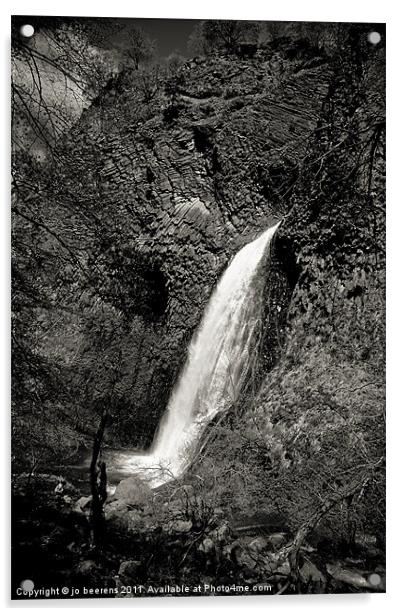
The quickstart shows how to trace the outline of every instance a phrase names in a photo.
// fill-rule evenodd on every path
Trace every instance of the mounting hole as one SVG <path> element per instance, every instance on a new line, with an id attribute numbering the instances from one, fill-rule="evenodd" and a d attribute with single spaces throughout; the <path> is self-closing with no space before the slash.
<path id="1" fill-rule="evenodd" d="M 34 589 L 34 583 L 32 580 L 28 579 L 22 581 L 20 587 L 21 587 L 23 591 L 30 592 Z"/>
<path id="2" fill-rule="evenodd" d="M 34 35 L 35 31 L 33 26 L 30 24 L 25 24 L 21 26 L 20 31 L 21 35 L 26 38 L 30 38 Z"/>
<path id="3" fill-rule="evenodd" d="M 377 45 L 381 41 L 381 37 L 380 33 L 376 31 L 373 31 L 368 34 L 368 40 L 370 44 Z"/>
<path id="4" fill-rule="evenodd" d="M 372 573 L 369 577 L 368 579 L 369 583 L 373 586 L 378 586 L 380 585 L 382 580 L 381 579 L 380 575 L 379 575 L 376 573 Z"/>

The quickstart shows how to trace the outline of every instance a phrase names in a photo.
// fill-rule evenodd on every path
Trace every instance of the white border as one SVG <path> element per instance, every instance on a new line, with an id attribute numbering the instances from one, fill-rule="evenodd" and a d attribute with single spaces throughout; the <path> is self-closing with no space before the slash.
<path id="1" fill-rule="evenodd" d="M 400 257 L 400 239 L 402 202 L 400 198 L 400 153 L 402 148 L 400 110 L 402 104 L 400 68 L 402 36 L 402 22 L 397 3 L 392 0 L 335 0 L 328 2 L 317 0 L 281 0 L 277 2 L 259 0 L 245 0 L 241 3 L 227 0 L 203 0 L 199 3 L 180 2 L 176 0 L 150 0 L 135 4 L 129 0 L 104 3 L 74 0 L 61 4 L 49 1 L 5 0 L 1 8 L 2 47 L 3 51 L 1 103 L 3 124 L 1 150 L 1 175 L 4 187 L 1 226 L 3 236 L 1 244 L 2 309 L 3 323 L 1 386 L 3 408 L 2 486 L 6 496 L 0 500 L 3 536 L 0 581 L 2 602 L 7 609 L 23 610 L 28 607 L 35 611 L 45 608 L 68 609 L 80 612 L 97 609 L 131 609 L 141 613 L 157 608 L 168 614 L 184 610 L 193 614 L 203 613 L 206 609 L 218 612 L 224 609 L 239 613 L 248 610 L 260 613 L 280 609 L 281 613 L 304 616 L 323 612 L 327 615 L 351 612 L 378 615 L 378 610 L 385 610 L 391 615 L 402 602 L 398 596 L 399 585 L 401 517 L 399 441 L 402 411 L 398 383 L 401 342 L 400 289 L 401 272 Z M 387 22 L 387 151 L 388 155 L 387 182 L 388 223 L 387 252 L 388 289 L 387 298 L 388 360 L 388 478 L 387 595 L 335 595 L 327 596 L 224 598 L 165 599 L 115 601 L 99 600 L 10 602 L 9 595 L 9 335 L 9 140 L 10 135 L 9 96 L 9 66 L 10 14 L 22 14 L 186 18 L 225 18 L 274 20 Z"/>

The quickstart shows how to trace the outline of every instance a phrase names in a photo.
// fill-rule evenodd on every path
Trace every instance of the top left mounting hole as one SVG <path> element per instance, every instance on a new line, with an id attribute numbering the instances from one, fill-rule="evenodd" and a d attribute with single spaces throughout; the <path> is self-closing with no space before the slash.
<path id="1" fill-rule="evenodd" d="M 25 24 L 21 26 L 20 30 L 20 34 L 25 38 L 30 38 L 34 35 L 35 31 L 34 27 L 30 24 Z"/>

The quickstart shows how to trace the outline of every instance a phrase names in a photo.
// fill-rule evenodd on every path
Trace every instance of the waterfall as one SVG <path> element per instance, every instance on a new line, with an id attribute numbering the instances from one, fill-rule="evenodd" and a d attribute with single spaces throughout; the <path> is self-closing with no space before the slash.
<path id="1" fill-rule="evenodd" d="M 220 279 L 207 305 L 201 322 L 190 343 L 187 359 L 169 400 L 168 405 L 149 453 L 131 456 L 127 465 L 131 471 L 155 487 L 181 475 L 190 463 L 204 429 L 213 418 L 235 404 L 250 372 L 250 367 L 255 356 L 255 340 L 261 314 L 263 291 L 263 277 L 258 275 L 260 268 L 279 223 L 264 232 L 256 239 L 243 247 L 234 257 Z"/>

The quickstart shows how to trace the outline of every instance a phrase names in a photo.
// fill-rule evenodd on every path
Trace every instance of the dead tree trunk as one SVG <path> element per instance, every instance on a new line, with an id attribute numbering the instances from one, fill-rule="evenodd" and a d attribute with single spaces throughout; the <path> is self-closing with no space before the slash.
<path id="1" fill-rule="evenodd" d="M 290 582 L 297 586 L 299 579 L 299 560 L 300 550 L 309 533 L 313 530 L 324 516 L 338 504 L 344 500 L 352 497 L 359 492 L 361 493 L 365 488 L 371 477 L 365 477 L 363 480 L 339 490 L 335 495 L 328 498 L 298 530 L 292 542 L 283 547 L 279 553 L 278 563 L 288 560 L 290 567 Z"/>
<path id="2" fill-rule="evenodd" d="M 104 432 L 109 415 L 107 411 L 104 411 L 97 431 L 95 436 L 90 469 L 90 479 L 92 499 L 91 512 L 91 516 L 93 539 L 93 543 L 98 546 L 102 543 L 105 529 L 105 522 L 103 509 L 103 505 L 106 499 L 106 487 L 107 483 L 106 472 L 106 466 L 104 462 L 101 465 L 99 470 L 98 463 Z M 100 481 L 98 484 L 98 477 L 100 473 Z"/>

